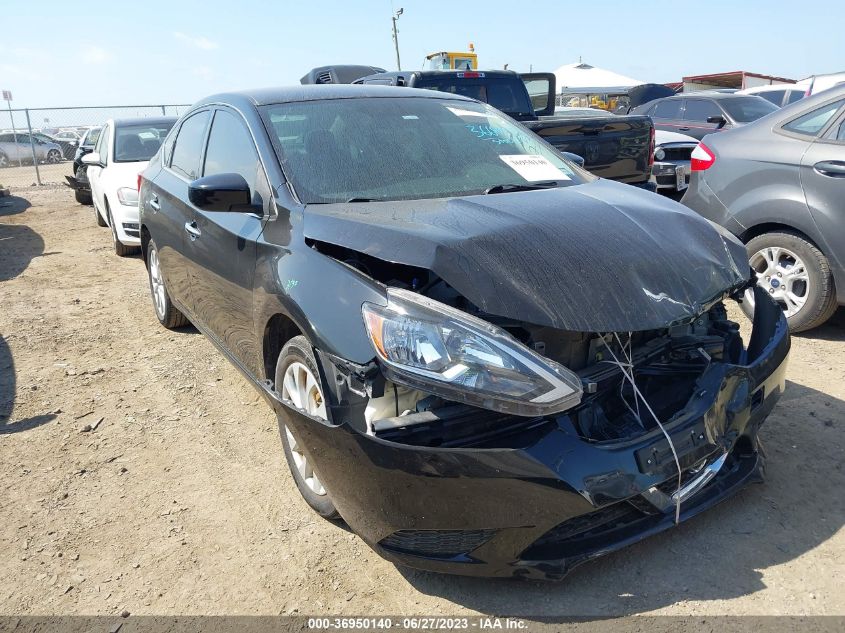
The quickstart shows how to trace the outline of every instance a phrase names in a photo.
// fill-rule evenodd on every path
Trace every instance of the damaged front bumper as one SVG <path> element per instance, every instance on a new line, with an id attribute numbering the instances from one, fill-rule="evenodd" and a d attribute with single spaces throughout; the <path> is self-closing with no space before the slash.
<path id="1" fill-rule="evenodd" d="M 308 416 L 267 387 L 266 395 L 283 423 L 293 428 L 344 520 L 378 553 L 391 561 L 422 569 L 466 575 L 560 579 L 576 565 L 672 527 L 675 522 L 674 494 L 678 486 L 677 468 L 668 441 L 659 430 L 629 441 L 591 442 L 576 434 L 565 413 L 529 420 L 462 406 L 412 415 L 429 416 L 431 424 L 472 428 L 473 417 L 501 417 L 501 429 L 516 428 L 492 440 L 480 438 L 462 445 L 421 446 L 364 435 L 340 419 L 335 425 Z M 684 473 L 680 521 L 686 520 L 730 496 L 746 483 L 762 479 L 763 460 L 756 433 L 783 391 L 790 341 L 783 313 L 761 293 L 744 365 L 714 362 L 703 372 L 687 405 L 666 426 Z"/>

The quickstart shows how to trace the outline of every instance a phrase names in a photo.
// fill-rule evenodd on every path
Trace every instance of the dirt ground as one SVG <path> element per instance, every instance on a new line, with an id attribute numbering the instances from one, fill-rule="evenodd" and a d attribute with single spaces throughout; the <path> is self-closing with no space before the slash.
<path id="1" fill-rule="evenodd" d="M 582 567 L 558 584 L 448 577 L 398 568 L 378 557 L 353 534 L 312 514 L 300 498 L 287 471 L 274 416 L 257 394 L 200 333 L 192 329 L 170 333 L 159 326 L 152 311 L 142 260 L 114 256 L 107 229 L 96 229 L 92 209 L 75 204 L 69 188 L 18 190 L 19 198 L 0 198 L 0 579 L 0 614 L 278 614 L 486 614 L 538 616 L 635 614 L 845 614 L 845 450 L 845 314 L 813 333 L 794 337 L 787 392 L 761 432 L 769 457 L 768 480 L 681 527 Z"/>

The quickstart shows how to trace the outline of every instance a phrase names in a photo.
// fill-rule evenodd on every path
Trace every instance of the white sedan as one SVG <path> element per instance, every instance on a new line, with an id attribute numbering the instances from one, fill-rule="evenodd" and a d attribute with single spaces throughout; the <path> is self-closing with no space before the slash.
<path id="1" fill-rule="evenodd" d="M 110 119 L 104 126 L 94 150 L 82 158 L 82 162 L 88 165 L 87 172 L 91 188 L 96 221 L 99 226 L 110 226 L 115 251 L 120 257 L 136 253 L 140 245 L 140 237 L 138 219 L 138 186 L 139 174 L 146 168 L 149 161 L 159 148 L 176 120 L 175 116 L 158 118 Z"/>

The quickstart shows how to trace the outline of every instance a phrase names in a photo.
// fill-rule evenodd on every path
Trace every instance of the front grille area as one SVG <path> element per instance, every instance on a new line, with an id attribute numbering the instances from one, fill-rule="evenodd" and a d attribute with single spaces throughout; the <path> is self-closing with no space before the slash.
<path id="1" fill-rule="evenodd" d="M 385 549 L 399 553 L 438 558 L 449 558 L 468 553 L 485 543 L 495 534 L 496 530 L 488 529 L 480 530 L 400 530 L 381 540 L 379 545 Z"/>
<path id="2" fill-rule="evenodd" d="M 623 501 L 587 514 L 578 516 L 561 523 L 547 532 L 522 553 L 521 558 L 528 560 L 544 560 L 571 557 L 590 549 L 594 544 L 609 538 L 612 533 L 617 531 L 624 532 L 625 528 L 650 516 L 627 502 Z"/>

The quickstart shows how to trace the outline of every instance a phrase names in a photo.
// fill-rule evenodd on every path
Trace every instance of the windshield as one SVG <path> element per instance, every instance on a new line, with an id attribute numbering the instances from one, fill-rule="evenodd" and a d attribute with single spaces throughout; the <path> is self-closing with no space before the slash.
<path id="1" fill-rule="evenodd" d="M 728 98 L 719 101 L 720 104 L 733 120 L 740 123 L 746 123 L 754 121 L 770 113 L 778 110 L 778 107 L 763 98 L 755 96 Z"/>
<path id="2" fill-rule="evenodd" d="M 137 162 L 150 160 L 159 148 L 164 138 L 173 126 L 173 121 L 164 123 L 125 125 L 117 127 L 115 133 L 115 145 L 114 152 L 115 162 Z"/>
<path id="3" fill-rule="evenodd" d="M 87 147 L 96 145 L 102 128 L 96 127 L 89 130 L 86 134 L 83 140 L 82 144 Z"/>
<path id="4" fill-rule="evenodd" d="M 301 200 L 306 203 L 326 203 L 365 200 L 403 200 L 480 194 L 499 185 L 531 186 L 536 183 L 564 186 L 583 183 L 592 177 L 562 158 L 556 150 L 530 131 L 487 105 L 463 100 L 398 97 L 324 100 L 273 105 L 262 108 L 265 121 L 275 138 L 281 164 Z"/>

